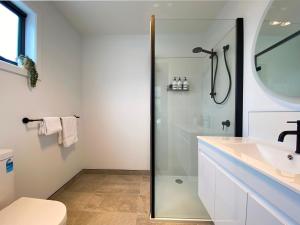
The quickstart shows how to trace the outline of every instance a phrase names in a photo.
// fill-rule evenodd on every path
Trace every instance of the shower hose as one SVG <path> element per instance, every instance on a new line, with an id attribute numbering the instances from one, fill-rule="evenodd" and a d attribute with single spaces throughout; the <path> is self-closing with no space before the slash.
<path id="1" fill-rule="evenodd" d="M 228 65 L 226 53 L 229 49 L 229 45 L 227 45 L 223 47 L 223 52 L 224 56 L 225 66 L 227 71 L 229 82 L 228 90 L 227 91 L 226 95 L 223 100 L 219 101 L 216 100 L 216 94 L 215 90 L 217 74 L 218 66 L 218 56 L 217 54 L 213 55 L 216 57 L 216 63 L 215 70 L 214 74 L 211 75 L 213 76 L 212 83 L 212 92 L 211 96 L 213 100 L 216 104 L 223 104 L 229 97 L 230 91 L 231 93 L 232 84 L 232 80 L 230 71 Z"/>

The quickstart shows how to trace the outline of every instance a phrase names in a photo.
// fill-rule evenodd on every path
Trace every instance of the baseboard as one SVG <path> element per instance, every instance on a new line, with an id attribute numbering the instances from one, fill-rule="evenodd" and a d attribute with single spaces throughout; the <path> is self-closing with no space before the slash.
<path id="1" fill-rule="evenodd" d="M 82 169 L 83 173 L 88 174 L 101 174 L 118 175 L 150 175 L 150 171 L 148 170 L 129 170 L 111 169 Z"/>

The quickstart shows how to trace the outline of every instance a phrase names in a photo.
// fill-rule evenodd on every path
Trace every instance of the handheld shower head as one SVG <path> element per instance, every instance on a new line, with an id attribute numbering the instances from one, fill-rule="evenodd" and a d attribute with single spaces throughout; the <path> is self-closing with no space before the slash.
<path id="1" fill-rule="evenodd" d="M 193 49 L 192 52 L 194 53 L 198 53 L 202 52 L 203 49 L 201 47 L 197 47 Z"/>
<path id="2" fill-rule="evenodd" d="M 199 53 L 203 52 L 207 54 L 214 55 L 217 53 L 215 52 L 203 49 L 202 47 L 197 47 L 193 49 L 192 52 L 195 53 Z"/>

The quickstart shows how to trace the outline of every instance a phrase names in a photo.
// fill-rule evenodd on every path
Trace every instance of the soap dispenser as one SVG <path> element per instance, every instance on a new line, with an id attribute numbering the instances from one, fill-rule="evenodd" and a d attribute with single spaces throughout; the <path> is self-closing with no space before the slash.
<path id="1" fill-rule="evenodd" d="M 179 76 L 177 84 L 177 88 L 178 90 L 182 90 L 182 82 L 180 77 Z"/>
<path id="2" fill-rule="evenodd" d="M 186 77 L 185 76 L 183 83 L 183 90 L 185 90 L 185 91 L 189 90 L 189 84 Z"/>
<path id="3" fill-rule="evenodd" d="M 171 88 L 172 86 L 172 90 L 177 90 L 177 86 L 178 88 L 177 83 L 176 77 L 174 77 L 172 84 Z"/>

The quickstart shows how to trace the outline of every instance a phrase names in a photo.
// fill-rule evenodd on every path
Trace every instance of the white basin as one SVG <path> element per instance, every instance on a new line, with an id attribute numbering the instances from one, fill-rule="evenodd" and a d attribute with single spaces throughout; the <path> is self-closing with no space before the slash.
<path id="1" fill-rule="evenodd" d="M 242 138 L 236 137 L 220 137 L 198 136 L 199 144 L 209 145 L 218 151 L 221 151 L 249 166 L 259 172 L 273 179 L 300 194 L 300 154 L 296 154 L 294 149 L 289 148 L 283 143 L 273 143 L 258 139 L 243 137 Z M 292 156 L 292 159 L 289 159 L 288 156 Z"/>
<path id="2" fill-rule="evenodd" d="M 295 153 L 291 150 L 283 147 L 280 144 L 276 145 L 261 143 L 229 143 L 223 144 L 227 147 L 231 148 L 238 154 L 240 154 L 241 159 L 246 158 L 252 158 L 258 161 L 263 163 L 268 164 L 272 167 L 277 169 L 283 173 L 287 173 L 295 175 L 300 173 L 300 155 Z M 289 159 L 288 156 L 292 156 L 292 159 Z"/>

